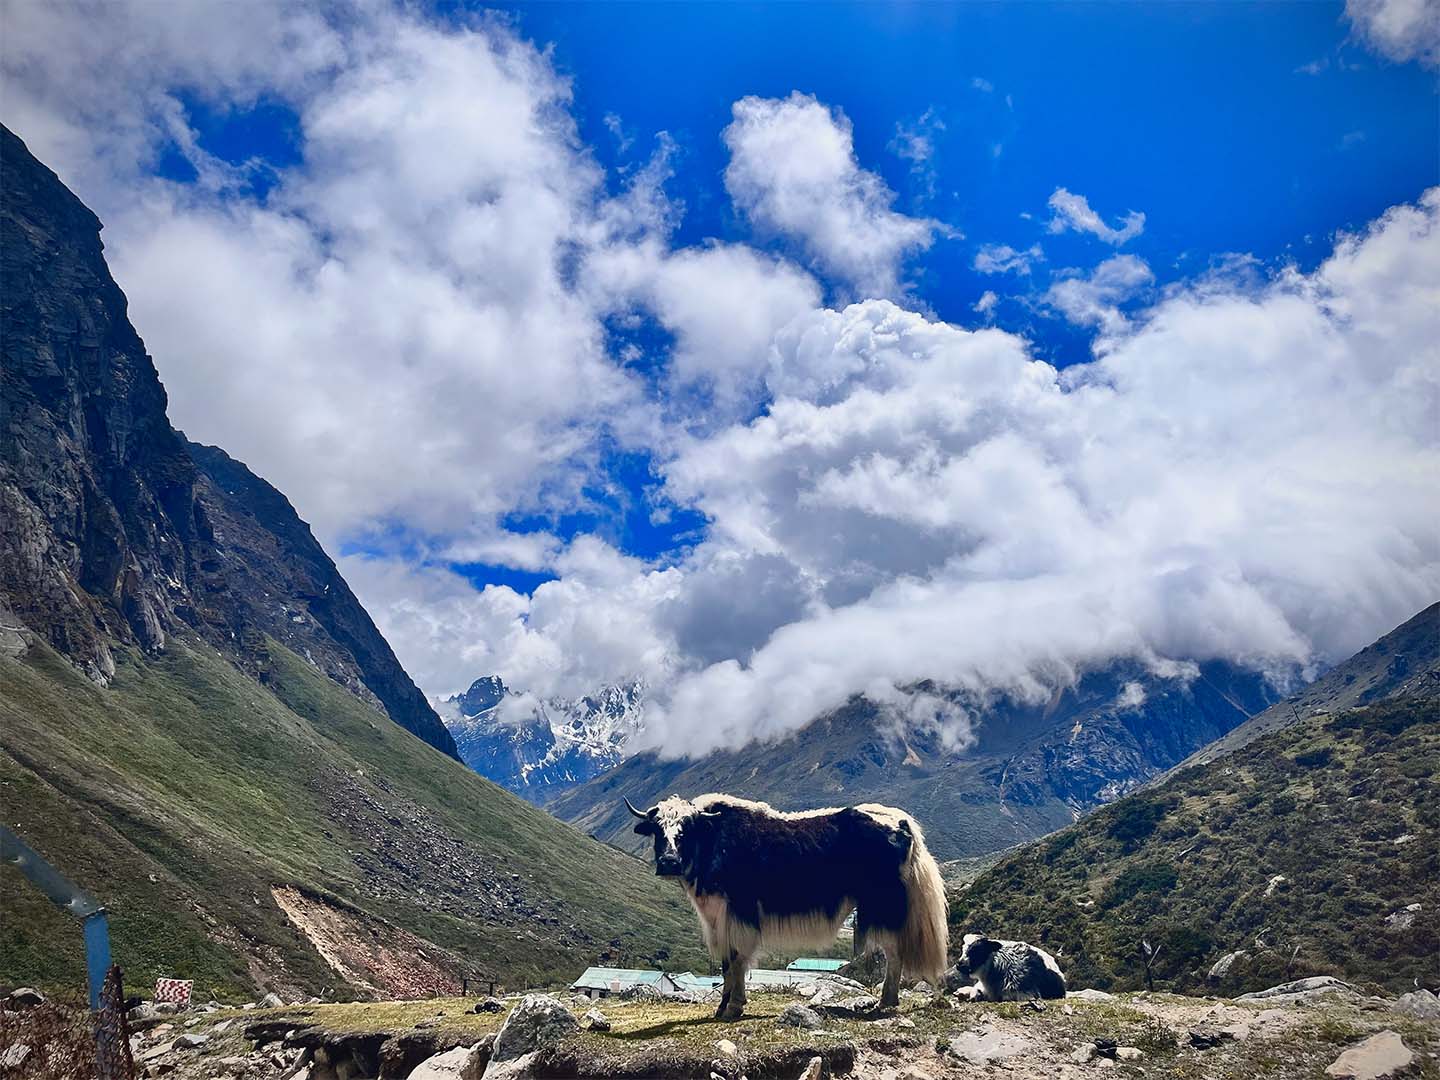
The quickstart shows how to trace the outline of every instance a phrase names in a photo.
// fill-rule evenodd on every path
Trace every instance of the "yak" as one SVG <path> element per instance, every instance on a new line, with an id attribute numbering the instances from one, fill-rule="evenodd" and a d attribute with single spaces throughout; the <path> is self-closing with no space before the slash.
<path id="1" fill-rule="evenodd" d="M 973 985 L 959 990 L 964 996 L 995 1002 L 1006 1000 L 1054 999 L 1066 997 L 1066 979 L 1052 955 L 1044 950 L 1024 942 L 990 938 L 980 934 L 966 934 L 960 957 L 953 970 L 956 980 L 973 979 Z"/>
<path id="2" fill-rule="evenodd" d="M 781 947 L 817 947 L 831 942 L 852 910 L 855 914 L 855 955 L 875 945 L 887 956 L 881 1006 L 896 1007 L 902 971 L 937 985 L 945 967 L 948 934 L 946 898 L 940 873 L 915 819 L 897 809 L 876 804 L 783 813 L 766 804 L 723 794 L 708 794 L 689 800 L 674 795 L 643 812 L 624 799 L 639 835 L 653 837 L 656 874 L 680 881 L 697 914 L 708 951 L 720 962 L 724 978 L 717 1017 L 738 1020 L 746 1004 L 745 975 L 760 950 Z"/>

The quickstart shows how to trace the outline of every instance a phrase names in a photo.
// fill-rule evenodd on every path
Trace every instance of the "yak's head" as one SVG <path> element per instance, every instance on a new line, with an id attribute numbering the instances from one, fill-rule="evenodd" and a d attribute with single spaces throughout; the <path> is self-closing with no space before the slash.
<path id="1" fill-rule="evenodd" d="M 964 977 L 972 977 L 1002 948 L 1002 943 L 979 934 L 966 934 L 963 940 L 962 949 L 956 966 L 959 974 Z"/>
<path id="2" fill-rule="evenodd" d="M 626 797 L 625 804 L 630 813 L 638 819 L 634 832 L 638 835 L 653 836 L 656 874 L 663 877 L 678 877 L 693 868 L 697 841 L 695 824 L 698 820 L 716 816 L 717 811 L 703 810 L 677 795 L 673 795 L 646 811 L 639 811 Z"/>

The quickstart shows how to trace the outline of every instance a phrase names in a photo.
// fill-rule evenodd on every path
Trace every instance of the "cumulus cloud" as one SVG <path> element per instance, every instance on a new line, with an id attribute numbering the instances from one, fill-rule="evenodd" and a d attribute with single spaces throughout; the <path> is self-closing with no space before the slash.
<path id="1" fill-rule="evenodd" d="M 672 486 L 713 515 L 715 543 L 788 558 L 816 584 L 814 612 L 774 632 L 747 662 L 726 660 L 679 678 L 656 715 L 651 737 L 692 748 L 784 732 L 857 693 L 883 696 L 931 677 L 968 692 L 1039 696 L 1084 669 L 1123 654 L 1161 667 L 1169 659 L 1223 657 L 1270 671 L 1339 659 L 1412 613 L 1440 592 L 1440 500 L 1435 491 L 1440 372 L 1440 191 L 1395 210 L 1363 235 L 1347 238 L 1313 275 L 1284 274 L 1258 291 L 1174 292 L 1104 358 L 1060 373 L 1028 355 L 1023 341 L 996 331 L 966 332 L 877 301 L 815 316 L 784 333 L 776 373 L 786 389 L 764 417 L 691 449 L 667 470 Z"/>
<path id="2" fill-rule="evenodd" d="M 874 298 L 901 294 L 901 263 L 909 255 L 929 247 L 938 226 L 934 221 L 906 216 L 892 209 L 894 195 L 879 176 L 860 167 L 855 157 L 850 120 L 810 96 L 796 92 L 784 99 L 744 98 L 733 105 L 733 119 L 722 135 L 732 157 L 725 171 L 725 185 L 735 203 L 758 227 L 792 238 L 821 271 L 839 278 L 860 294 Z"/>
<path id="3" fill-rule="evenodd" d="M 175 418 L 194 436 L 221 443 L 287 491 L 324 538 L 368 537 L 340 566 L 422 687 L 443 695 L 491 672 L 542 698 L 640 677 L 653 689 L 647 737 L 672 754 L 781 735 L 862 693 L 900 727 L 924 727 L 963 747 L 994 694 L 1040 697 L 1087 669 L 1124 657 L 1172 674 L 1186 661 L 1222 658 L 1282 673 L 1340 659 L 1435 598 L 1440 586 L 1437 414 L 1440 410 L 1440 192 L 1345 237 L 1315 272 L 1268 275 L 1243 258 L 1155 298 L 1148 266 L 1129 255 L 1053 283 L 1045 302 L 1103 337 L 1097 360 L 1057 372 L 1017 334 L 953 326 L 899 306 L 904 258 L 932 241 L 935 224 L 896 213 L 886 186 L 857 163 L 846 119 L 811 98 L 743 99 L 728 130 L 730 194 L 756 224 L 791 238 L 811 264 L 870 298 L 832 311 L 805 269 L 742 244 L 674 248 L 666 144 L 622 184 L 602 172 L 575 134 L 569 87 L 544 53 L 491 21 L 438 23 L 380 4 L 333 24 L 281 2 L 227 35 L 183 12 L 170 24 L 142 4 L 9 8 L 4 93 L 16 126 L 105 216 L 107 249 L 171 394 Z M 650 454 L 659 498 L 704 515 L 704 534 L 664 564 L 631 557 L 598 537 L 504 528 L 517 509 L 583 509 L 604 448 L 619 443 Z M 207 157 L 177 86 L 223 110 L 271 98 L 294 112 L 302 158 L 255 183 L 258 166 Z M 1080 196 L 1056 190 L 1056 224 L 1118 244 L 1141 231 L 1142 214 L 1107 225 Z M 653 318 L 668 343 L 645 377 L 611 343 L 612 324 Z M 501 585 L 477 589 L 444 564 L 476 562 L 554 574 L 527 596 Z M 149 175 L 156 154 L 177 148 L 196 164 L 198 183 L 175 185 Z M 424 541 L 386 546 L 397 529 Z"/>
<path id="4" fill-rule="evenodd" d="M 985 274 L 1017 273 L 1023 275 L 1029 275 L 1033 262 L 1043 259 L 1043 252 L 1040 245 L 1036 244 L 1025 250 L 1017 250 L 1005 244 L 986 244 L 980 248 L 974 258 L 972 265 L 976 271 Z"/>
<path id="5" fill-rule="evenodd" d="M 1154 281 L 1154 276 L 1147 264 L 1136 256 L 1116 255 L 1102 262 L 1088 275 L 1076 275 L 1053 282 L 1044 294 L 1043 301 L 1058 311 L 1068 320 L 1076 325 L 1100 327 L 1107 334 L 1114 334 L 1124 329 L 1128 322 L 1119 309 L 1120 304 L 1134 297 Z"/>
<path id="6" fill-rule="evenodd" d="M 1048 227 L 1050 232 L 1056 234 L 1068 231 L 1088 233 L 1114 246 L 1119 246 L 1142 233 L 1146 219 L 1144 213 L 1132 210 L 1126 213 L 1119 227 L 1111 227 L 1089 204 L 1087 198 L 1060 187 L 1053 192 L 1047 203 L 1053 213 Z"/>
<path id="7" fill-rule="evenodd" d="M 1346 0 L 1345 13 L 1363 39 L 1380 54 L 1399 62 L 1414 60 L 1429 68 L 1440 67 L 1440 7 L 1431 0 Z"/>

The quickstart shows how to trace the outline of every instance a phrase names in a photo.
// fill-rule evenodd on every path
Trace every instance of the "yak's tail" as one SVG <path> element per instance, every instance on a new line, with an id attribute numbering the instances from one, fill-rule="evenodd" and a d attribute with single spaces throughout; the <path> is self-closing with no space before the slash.
<path id="1" fill-rule="evenodd" d="M 902 868 L 902 877 L 907 891 L 908 907 L 907 919 L 899 935 L 898 946 L 902 965 L 907 977 L 924 978 L 937 990 L 947 965 L 948 943 L 948 903 L 939 867 L 927 847 L 920 826 L 912 818 L 907 821 L 913 840 L 908 858 Z"/>

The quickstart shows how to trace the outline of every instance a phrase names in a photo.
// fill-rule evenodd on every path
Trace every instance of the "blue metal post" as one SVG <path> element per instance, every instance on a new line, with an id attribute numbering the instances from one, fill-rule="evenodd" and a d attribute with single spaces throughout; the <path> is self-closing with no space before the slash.
<path id="1" fill-rule="evenodd" d="M 92 1010 L 99 1010 L 106 976 L 111 966 L 111 957 L 107 915 L 101 907 L 85 918 L 83 925 L 86 950 L 90 1006 Z"/>

